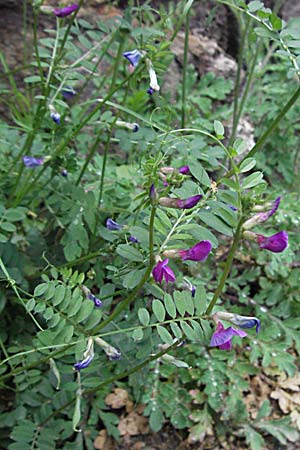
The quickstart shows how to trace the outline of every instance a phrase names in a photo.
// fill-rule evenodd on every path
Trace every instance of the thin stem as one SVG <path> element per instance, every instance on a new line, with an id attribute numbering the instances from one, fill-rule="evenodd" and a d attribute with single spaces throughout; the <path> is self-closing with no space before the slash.
<path id="1" fill-rule="evenodd" d="M 208 306 L 206 310 L 205 315 L 209 315 L 214 307 L 222 291 L 227 279 L 231 269 L 235 253 L 236 250 L 240 239 L 242 226 L 244 221 L 245 220 L 241 219 L 238 224 L 230 250 L 228 256 L 221 279 L 220 280 L 213 297 Z"/>
<path id="2" fill-rule="evenodd" d="M 189 9 L 186 15 L 185 22 L 185 32 L 184 49 L 183 64 L 182 85 L 182 99 L 181 120 L 181 128 L 185 128 L 186 118 L 186 99 L 187 77 L 187 71 L 188 59 L 189 41 L 189 37 L 190 15 L 190 9 Z"/>
<path id="3" fill-rule="evenodd" d="M 268 138 L 276 128 L 282 119 L 298 99 L 300 96 L 300 85 L 286 104 L 281 110 L 276 117 L 262 136 L 258 139 L 257 143 L 256 143 L 245 157 L 240 161 L 239 166 L 244 162 L 246 158 L 252 157 L 258 152 L 265 143 Z M 234 169 L 232 169 L 222 178 L 228 178 L 234 174 Z"/>
<path id="4" fill-rule="evenodd" d="M 114 89 L 116 81 L 122 55 L 125 43 L 126 43 L 126 41 L 124 38 L 123 40 L 121 35 L 121 41 L 119 43 L 117 54 L 115 60 L 113 71 L 113 74 L 111 84 L 111 89 Z"/>
<path id="5" fill-rule="evenodd" d="M 22 297 L 20 295 L 17 288 L 16 287 L 16 283 L 14 279 L 12 278 L 11 277 L 7 270 L 5 265 L 1 257 L 0 258 L 0 267 L 4 274 L 9 284 L 24 308 L 26 311 L 26 306 L 24 301 Z M 27 311 L 27 312 L 37 327 L 40 331 L 43 331 L 43 329 L 35 318 L 31 313 Z"/>
<path id="6" fill-rule="evenodd" d="M 98 145 L 101 140 L 101 134 L 100 132 L 97 138 L 92 146 L 90 151 L 88 155 L 82 168 L 78 178 L 75 184 L 76 186 L 79 185 L 80 182 L 82 178 L 89 163 L 92 159 L 98 147 Z"/>
<path id="7" fill-rule="evenodd" d="M 153 266 L 155 262 L 154 249 L 154 224 L 156 209 L 156 208 L 153 204 L 151 211 L 149 226 L 149 263 L 151 267 Z"/>
<path id="8" fill-rule="evenodd" d="M 252 60 L 250 68 L 245 87 L 240 103 L 236 117 L 236 127 L 234 131 L 234 136 L 232 135 L 233 139 L 231 143 L 232 144 L 236 136 L 236 132 L 244 107 L 246 99 L 247 99 L 253 78 L 255 68 L 257 61 L 258 56 L 261 48 L 261 40 L 256 46 L 256 50 Z"/>
<path id="9" fill-rule="evenodd" d="M 238 112 L 238 105 L 240 89 L 240 79 L 243 61 L 244 49 L 250 22 L 250 18 L 248 15 L 246 18 L 246 22 L 239 48 L 238 59 L 238 63 L 235 83 L 234 94 L 234 103 L 233 118 L 233 122 L 231 136 L 229 144 L 231 146 L 235 139 L 239 119 Z"/>

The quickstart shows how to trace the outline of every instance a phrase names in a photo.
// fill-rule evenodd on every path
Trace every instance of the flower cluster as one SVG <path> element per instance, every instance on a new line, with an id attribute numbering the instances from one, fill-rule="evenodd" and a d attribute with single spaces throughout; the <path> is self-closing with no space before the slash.
<path id="1" fill-rule="evenodd" d="M 146 64 L 150 79 L 149 86 L 148 91 L 147 89 L 148 94 L 152 95 L 154 92 L 158 92 L 160 89 L 160 87 L 158 83 L 156 73 L 154 69 L 153 65 L 150 59 L 146 57 Z M 141 58 L 145 56 L 145 52 L 142 52 L 137 49 L 133 49 L 135 50 L 123 52 L 123 56 L 129 61 L 130 67 L 129 65 L 130 71 L 133 71 L 138 65 L 141 59 Z"/>

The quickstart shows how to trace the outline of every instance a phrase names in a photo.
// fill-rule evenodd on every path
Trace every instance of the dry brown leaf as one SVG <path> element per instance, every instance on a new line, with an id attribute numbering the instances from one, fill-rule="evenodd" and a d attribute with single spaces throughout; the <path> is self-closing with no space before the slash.
<path id="1" fill-rule="evenodd" d="M 97 450 L 114 450 L 114 443 L 112 439 L 107 435 L 107 431 L 105 430 L 101 430 L 94 442 L 94 448 Z"/>
<path id="2" fill-rule="evenodd" d="M 281 377 L 278 381 L 279 386 L 284 389 L 288 389 L 296 392 L 300 390 L 300 375 L 297 375 L 293 377 Z"/>
<path id="3" fill-rule="evenodd" d="M 127 405 L 128 403 L 132 404 L 132 403 L 129 399 L 128 393 L 126 390 L 119 388 L 115 388 L 113 393 L 107 395 L 105 399 L 105 403 L 113 409 L 119 409 Z"/>
<path id="4" fill-rule="evenodd" d="M 271 393 L 271 398 L 278 400 L 278 403 L 281 410 L 286 414 L 290 412 L 295 410 L 295 407 L 299 409 L 300 403 L 300 394 L 298 393 L 294 394 L 290 394 L 283 390 L 284 389 L 276 388 L 276 390 Z"/>
<path id="5" fill-rule="evenodd" d="M 149 431 L 148 423 L 148 419 L 147 418 L 140 415 L 133 411 L 133 412 L 129 413 L 127 416 L 122 418 L 119 423 L 118 428 L 121 435 L 125 437 L 138 435 L 141 434 L 147 434 Z"/>

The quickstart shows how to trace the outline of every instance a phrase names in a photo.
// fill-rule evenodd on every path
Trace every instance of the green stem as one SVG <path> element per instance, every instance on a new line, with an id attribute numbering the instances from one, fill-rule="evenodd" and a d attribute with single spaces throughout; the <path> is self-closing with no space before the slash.
<path id="1" fill-rule="evenodd" d="M 241 118 L 245 103 L 246 100 L 250 89 L 253 78 L 254 72 L 256 66 L 257 60 L 261 47 L 261 40 L 258 44 L 257 42 L 256 50 L 252 60 L 250 68 L 245 87 L 240 104 L 238 110 L 236 117 L 236 127 L 234 131 L 234 135 L 232 135 L 233 140 L 232 138 L 231 145 L 232 145 L 234 141 L 235 140 L 237 127 Z"/>
<path id="2" fill-rule="evenodd" d="M 89 163 L 92 159 L 98 147 L 98 145 L 101 140 L 101 134 L 100 132 L 97 138 L 92 146 L 88 155 L 82 168 L 78 178 L 75 184 L 77 186 L 78 186 L 82 178 Z"/>
<path id="3" fill-rule="evenodd" d="M 263 135 L 259 138 L 257 142 L 252 148 L 246 156 L 240 161 L 239 166 L 244 162 L 246 158 L 252 157 L 259 151 L 264 144 L 268 138 L 276 128 L 282 119 L 298 99 L 300 96 L 300 86 L 298 88 L 286 104 L 281 110 L 273 121 Z M 231 169 L 223 178 L 231 177 L 234 173 L 234 169 Z"/>
<path id="4" fill-rule="evenodd" d="M 152 271 L 152 269 L 155 263 L 154 252 L 154 223 L 156 208 L 153 204 L 151 211 L 149 227 L 149 264 L 144 275 L 139 283 L 131 293 L 120 303 L 116 307 L 112 313 L 107 319 L 102 322 L 91 331 L 91 336 L 97 333 L 103 328 L 107 325 L 113 320 L 122 312 L 123 312 L 136 297 L 139 292 L 147 281 Z"/>
<path id="5" fill-rule="evenodd" d="M 234 94 L 234 102 L 233 119 L 233 123 L 229 146 L 231 146 L 235 140 L 238 123 L 239 119 L 238 112 L 238 105 L 240 89 L 240 79 L 243 60 L 245 44 L 250 22 L 250 18 L 248 15 L 246 18 L 246 22 L 239 48 L 238 59 L 238 63 L 235 83 Z"/>
<path id="6" fill-rule="evenodd" d="M 7 270 L 5 265 L 1 257 L 0 258 L 0 267 L 3 272 L 5 276 L 7 281 L 11 287 L 20 302 L 26 311 L 26 305 L 23 299 L 20 295 L 16 286 L 16 281 L 12 278 Z M 31 313 L 27 311 L 27 312 L 37 327 L 40 331 L 43 331 L 43 329 L 35 318 Z"/>
<path id="7" fill-rule="evenodd" d="M 192 9 L 189 9 L 186 15 L 185 22 L 185 30 L 184 51 L 183 63 L 182 86 L 182 99 L 181 120 L 181 128 L 185 128 L 186 118 L 186 99 L 187 77 L 187 71 L 188 59 L 189 41 L 189 37 L 190 15 L 190 10 Z"/>
<path id="8" fill-rule="evenodd" d="M 235 253 L 236 250 L 240 239 L 242 226 L 244 221 L 245 220 L 241 219 L 238 224 L 230 250 L 228 256 L 221 279 L 220 280 L 213 297 L 208 306 L 206 310 L 205 315 L 209 315 L 214 307 L 222 291 L 227 279 L 231 269 Z"/>
<path id="9" fill-rule="evenodd" d="M 113 70 L 113 74 L 111 84 L 111 90 L 113 90 L 114 89 L 117 77 L 121 59 L 122 59 L 122 55 L 125 43 L 126 43 L 126 39 L 122 39 L 122 35 L 121 37 L 121 41 L 119 43 L 117 54 L 115 58 L 115 61 Z"/>
<path id="10" fill-rule="evenodd" d="M 152 205 L 151 213 L 150 217 L 149 228 L 149 264 L 151 268 L 153 266 L 155 262 L 154 249 L 154 223 L 156 211 L 156 206 Z"/>

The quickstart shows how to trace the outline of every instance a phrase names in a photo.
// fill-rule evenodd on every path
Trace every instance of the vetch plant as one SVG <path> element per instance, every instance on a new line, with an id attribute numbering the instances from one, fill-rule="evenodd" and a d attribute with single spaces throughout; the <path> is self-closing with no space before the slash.
<path id="1" fill-rule="evenodd" d="M 180 1 L 170 15 L 163 4 L 160 12 L 131 4 L 123 19 L 90 24 L 83 16 L 82 1 L 52 10 L 53 29 L 45 30 L 47 38 L 37 39 L 39 4 L 34 4 L 34 54 L 23 105 L 11 105 L 12 124 L 0 123 L 2 146 L 0 224 L 2 290 L 0 295 L 1 323 L 0 343 L 3 356 L 0 366 L 0 380 L 9 400 L 0 420 L 6 449 L 65 447 L 92 448 L 102 426 L 117 440 L 119 416 L 105 407 L 105 397 L 116 383 L 128 389 L 137 403 L 142 402 L 152 430 L 159 431 L 167 419 L 176 429 L 187 429 L 192 443 L 204 441 L 206 434 L 226 438 L 226 428 L 254 450 L 262 450 L 267 432 L 282 443 L 297 440 L 298 435 L 287 420 L 270 420 L 271 406 L 259 400 L 261 407 L 253 415 L 244 396 L 253 389 L 248 377 L 272 376 L 272 386 L 278 373 L 291 378 L 297 371 L 297 356 L 300 350 L 297 299 L 298 280 L 296 219 L 294 194 L 287 192 L 276 198 L 281 186 L 268 187 L 266 180 L 273 180 L 269 173 L 271 136 L 295 107 L 293 143 L 297 136 L 297 106 L 300 90 L 292 77 L 277 84 L 289 98 L 267 115 L 272 103 L 265 93 L 277 89 L 275 79 L 268 85 L 268 77 L 275 73 L 277 61 L 269 72 L 265 67 L 280 58 L 279 77 L 291 70 L 293 76 L 299 75 L 296 47 L 300 36 L 258 2 L 231 2 L 241 21 L 241 44 L 234 90 L 232 82 L 208 73 L 200 77 L 188 63 L 191 1 Z M 248 151 L 237 127 L 252 100 L 250 92 L 262 83 L 264 100 L 259 106 L 267 117 L 256 126 L 267 124 Z M 182 78 L 174 93 L 164 81 L 174 55 L 170 49 L 182 26 L 184 30 Z M 21 99 L 6 62 L 0 59 L 17 103 Z M 245 81 L 241 83 L 243 62 L 246 58 Z M 279 232 L 261 231 L 271 225 Z M 248 239 L 256 242 L 249 251 Z M 124 70 L 125 57 L 131 70 Z M 227 426 L 217 426 L 216 418 Z M 268 47 L 269 37 L 275 42 Z"/>

